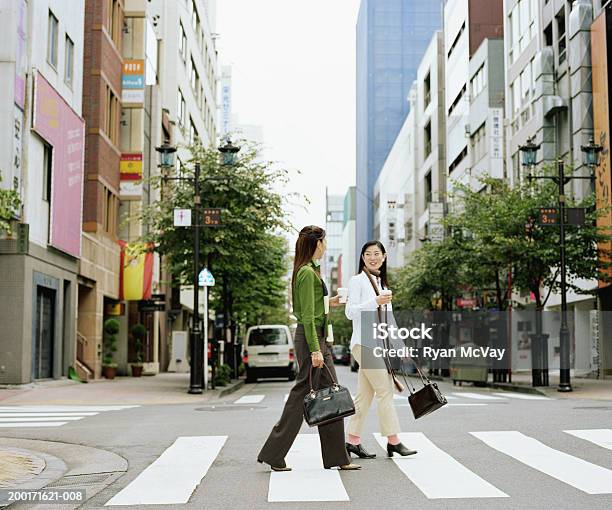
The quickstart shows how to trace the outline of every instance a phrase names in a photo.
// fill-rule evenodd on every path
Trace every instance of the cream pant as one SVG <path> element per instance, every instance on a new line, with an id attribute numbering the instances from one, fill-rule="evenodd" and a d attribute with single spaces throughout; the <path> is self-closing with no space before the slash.
<path id="1" fill-rule="evenodd" d="M 351 435 L 360 436 L 374 395 L 377 397 L 377 411 L 381 435 L 388 436 L 400 433 L 399 421 L 393 404 L 394 387 L 392 378 L 385 368 L 384 360 L 380 359 L 381 363 L 380 368 L 362 368 L 362 346 L 358 344 L 352 348 L 352 355 L 360 365 L 358 376 L 358 387 L 355 404 L 356 413 L 350 418 L 347 431 Z M 371 363 L 372 356 L 368 356 L 368 363 Z"/>

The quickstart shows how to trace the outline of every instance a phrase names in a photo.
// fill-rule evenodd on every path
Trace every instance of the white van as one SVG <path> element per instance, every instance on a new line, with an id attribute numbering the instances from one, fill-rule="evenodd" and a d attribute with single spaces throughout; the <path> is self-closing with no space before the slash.
<path id="1" fill-rule="evenodd" d="M 289 327 L 285 325 L 259 325 L 248 328 L 246 335 L 243 350 L 243 360 L 246 370 L 246 382 L 256 382 L 259 377 L 287 377 L 290 381 L 295 379 L 296 373 L 296 366 L 293 339 Z"/>

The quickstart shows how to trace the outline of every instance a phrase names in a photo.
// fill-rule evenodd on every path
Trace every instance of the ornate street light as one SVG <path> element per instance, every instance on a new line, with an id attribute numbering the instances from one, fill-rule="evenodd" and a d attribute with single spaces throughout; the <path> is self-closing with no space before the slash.
<path id="1" fill-rule="evenodd" d="M 536 165 L 537 157 L 536 155 L 539 148 L 540 148 L 540 144 L 535 144 L 532 138 L 528 138 L 526 144 L 518 147 L 522 154 L 522 163 L 524 167 L 531 168 Z"/>
<path id="2" fill-rule="evenodd" d="M 604 148 L 602 146 L 594 143 L 593 137 L 591 137 L 588 145 L 581 146 L 581 150 L 583 153 L 583 161 L 584 165 L 588 166 L 593 170 L 599 165 L 600 161 L 600 154 Z"/>
<path id="3" fill-rule="evenodd" d="M 177 148 L 165 142 L 163 144 L 155 149 L 159 154 L 159 167 L 165 169 L 169 169 L 174 167 L 175 161 L 175 155 Z"/>
<path id="4" fill-rule="evenodd" d="M 241 147 L 233 145 L 229 137 L 226 139 L 226 143 L 218 148 L 219 151 L 222 155 L 223 161 L 223 165 L 230 166 L 234 164 L 235 160 L 236 154 L 240 151 Z"/>

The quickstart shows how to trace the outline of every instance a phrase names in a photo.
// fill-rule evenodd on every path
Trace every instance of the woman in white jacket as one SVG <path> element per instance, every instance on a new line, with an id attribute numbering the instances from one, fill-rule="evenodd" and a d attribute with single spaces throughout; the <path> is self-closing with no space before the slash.
<path id="1" fill-rule="evenodd" d="M 361 434 L 374 394 L 377 398 L 377 410 L 381 435 L 387 436 L 387 455 L 391 458 L 395 452 L 403 456 L 418 453 L 402 445 L 399 439 L 400 426 L 393 400 L 394 388 L 392 377 L 388 372 L 383 359 L 373 356 L 372 334 L 368 331 L 362 331 L 362 315 L 374 317 L 378 306 L 392 314 L 391 295 L 376 294 L 368 275 L 364 270 L 365 266 L 375 280 L 379 293 L 388 288 L 387 275 L 386 252 L 384 246 L 378 241 L 369 241 L 363 246 L 360 257 L 358 274 L 352 277 L 349 283 L 347 304 L 345 311 L 346 315 L 353 323 L 353 330 L 350 347 L 353 356 L 360 366 L 358 377 L 358 387 L 355 403 L 356 412 L 350 419 L 348 427 L 348 440 L 346 444 L 347 453 L 363 458 L 373 458 L 377 455 L 365 451 L 361 443 Z M 370 335 L 370 341 L 365 341 L 366 335 Z"/>

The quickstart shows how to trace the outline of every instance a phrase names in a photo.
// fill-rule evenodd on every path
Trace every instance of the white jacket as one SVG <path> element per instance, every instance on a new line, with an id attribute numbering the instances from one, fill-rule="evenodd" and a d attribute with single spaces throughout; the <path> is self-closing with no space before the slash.
<path id="1" fill-rule="evenodd" d="M 374 311 L 377 309 L 376 294 L 370 282 L 366 273 L 363 271 L 350 278 L 348 289 L 348 299 L 345 309 L 345 313 L 348 319 L 352 320 L 353 325 L 353 329 L 350 346 L 352 347 L 357 344 L 362 344 L 361 327 L 361 316 L 363 311 Z M 379 292 L 383 289 L 379 278 L 372 275 L 375 278 Z M 386 305 L 387 311 L 392 311 L 392 304 Z"/>

